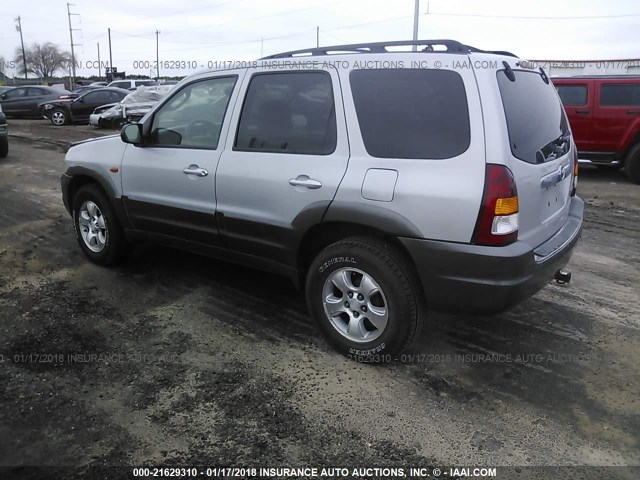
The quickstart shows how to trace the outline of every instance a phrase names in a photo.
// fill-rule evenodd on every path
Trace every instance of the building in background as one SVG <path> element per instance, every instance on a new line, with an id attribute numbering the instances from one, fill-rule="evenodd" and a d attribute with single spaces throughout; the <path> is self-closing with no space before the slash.
<path id="1" fill-rule="evenodd" d="M 640 59 L 622 59 L 620 60 L 591 60 L 587 61 L 565 60 L 530 60 L 544 69 L 551 76 L 595 75 L 622 75 L 627 74 L 636 75 L 640 75 Z"/>

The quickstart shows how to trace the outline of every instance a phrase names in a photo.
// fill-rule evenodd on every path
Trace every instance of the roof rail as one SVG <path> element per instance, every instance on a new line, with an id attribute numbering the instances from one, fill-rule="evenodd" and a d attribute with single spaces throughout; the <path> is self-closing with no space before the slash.
<path id="1" fill-rule="evenodd" d="M 423 47 L 420 52 L 434 52 L 434 46 L 446 46 L 446 53 L 458 53 L 462 54 L 475 53 L 491 53 L 515 57 L 517 56 L 509 52 L 501 51 L 484 51 L 471 46 L 466 45 L 454 40 L 444 39 L 438 39 L 436 40 L 416 40 L 380 42 L 342 45 L 304 49 L 285 52 L 272 55 L 261 58 L 261 60 L 272 59 L 290 58 L 296 56 L 304 56 L 309 55 L 314 56 L 347 53 L 388 53 L 387 47 L 406 46 L 418 46 Z"/>

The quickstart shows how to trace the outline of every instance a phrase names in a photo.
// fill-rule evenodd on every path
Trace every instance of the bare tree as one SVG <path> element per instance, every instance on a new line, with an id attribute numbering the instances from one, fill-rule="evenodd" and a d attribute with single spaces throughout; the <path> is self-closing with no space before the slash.
<path id="1" fill-rule="evenodd" d="M 51 78 L 57 71 L 66 67 L 71 60 L 71 56 L 69 52 L 61 50 L 59 46 L 50 42 L 42 44 L 34 43 L 29 47 L 25 49 L 26 63 L 26 71 L 35 75 L 40 78 L 45 79 Z M 20 49 L 16 49 L 15 62 L 19 69 L 20 73 L 24 74 L 24 66 L 22 60 L 22 53 Z"/>

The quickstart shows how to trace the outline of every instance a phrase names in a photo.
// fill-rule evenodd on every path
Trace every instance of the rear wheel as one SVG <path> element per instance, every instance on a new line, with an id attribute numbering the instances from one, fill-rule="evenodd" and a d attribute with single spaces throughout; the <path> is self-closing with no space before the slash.
<path id="1" fill-rule="evenodd" d="M 353 359 L 375 362 L 390 361 L 396 353 L 409 346 L 419 330 L 421 324 L 420 311 L 421 296 L 415 276 L 401 253 L 387 242 L 366 238 L 353 237 L 330 245 L 321 252 L 312 263 L 307 274 L 306 293 L 308 308 L 328 340 L 337 350 Z"/>
<path id="2" fill-rule="evenodd" d="M 636 144 L 631 150 L 627 156 L 624 166 L 626 174 L 630 180 L 637 184 L 640 184 L 640 144 Z"/>
<path id="3" fill-rule="evenodd" d="M 0 137 L 0 158 L 6 158 L 8 154 L 9 148 L 7 135 L 3 137 Z"/>
<path id="4" fill-rule="evenodd" d="M 622 163 L 618 163 L 614 164 L 596 164 L 596 166 L 599 170 L 604 171 L 609 171 L 611 172 L 620 170 L 623 166 Z"/>
<path id="5" fill-rule="evenodd" d="M 68 120 L 67 115 L 67 113 L 62 109 L 56 109 L 51 113 L 50 117 L 51 123 L 55 126 L 61 126 L 66 124 Z"/>

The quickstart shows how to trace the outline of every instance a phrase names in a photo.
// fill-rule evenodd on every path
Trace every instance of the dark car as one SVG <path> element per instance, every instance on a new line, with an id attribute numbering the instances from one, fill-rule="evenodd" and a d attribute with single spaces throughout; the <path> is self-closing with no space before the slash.
<path id="1" fill-rule="evenodd" d="M 106 87 L 89 91 L 74 99 L 60 99 L 55 101 L 45 102 L 40 105 L 41 109 L 42 115 L 49 119 L 54 126 L 60 126 L 69 123 L 88 123 L 89 117 L 93 112 L 95 108 L 107 104 L 121 102 L 130 92 L 123 89 Z"/>
<path id="2" fill-rule="evenodd" d="M 8 128 L 6 118 L 0 105 L 0 158 L 4 158 L 7 157 L 9 148 L 8 145 Z"/>
<path id="3" fill-rule="evenodd" d="M 624 168 L 629 178 L 640 185 L 640 77 L 629 75 L 584 75 L 552 79 L 566 110 L 580 157 L 580 162 L 588 162 L 603 168 Z"/>
<path id="4" fill-rule="evenodd" d="M 39 107 L 41 103 L 67 97 L 72 93 L 63 89 L 56 89 L 51 87 L 39 86 L 22 86 L 8 90 L 0 95 L 0 103 L 4 112 L 7 117 L 18 117 L 41 118 L 41 113 Z"/>

